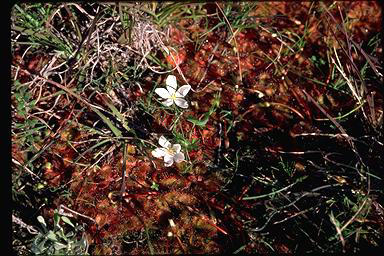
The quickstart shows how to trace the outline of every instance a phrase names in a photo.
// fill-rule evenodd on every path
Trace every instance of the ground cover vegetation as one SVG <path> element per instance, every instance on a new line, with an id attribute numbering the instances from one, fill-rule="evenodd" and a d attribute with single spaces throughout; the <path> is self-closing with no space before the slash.
<path id="1" fill-rule="evenodd" d="M 86 254 L 99 255 L 144 254 L 295 253 L 323 253 L 372 251 L 384 245 L 383 169 L 383 90 L 381 9 L 377 1 L 336 2 L 292 2 L 188 3 L 177 2 L 109 3 L 20 3 L 13 5 L 11 16 L 12 61 L 11 65 L 12 151 L 12 248 L 18 255 L 41 254 Z"/>

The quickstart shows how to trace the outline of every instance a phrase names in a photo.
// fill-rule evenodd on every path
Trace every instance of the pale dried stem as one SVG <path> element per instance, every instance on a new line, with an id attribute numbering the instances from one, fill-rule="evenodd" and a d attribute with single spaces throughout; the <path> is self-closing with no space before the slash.
<path id="1" fill-rule="evenodd" d="M 17 80 L 18 74 L 20 67 L 21 66 L 17 66 L 17 71 L 16 69 L 15 75 L 13 80 Z M 21 57 L 21 59 L 24 59 L 25 56 L 28 51 L 32 46 L 33 45 L 30 46 L 26 49 Z"/>
<path id="2" fill-rule="evenodd" d="M 344 251 L 345 245 L 346 243 L 341 231 L 337 223 L 335 218 L 333 216 L 330 218 L 333 225 L 334 225 L 340 240 L 342 244 L 343 249 Z"/>
<path id="3" fill-rule="evenodd" d="M 347 221 L 342 227 L 340 230 L 341 233 L 345 228 L 346 228 L 355 220 L 358 215 L 362 210 L 364 206 L 368 200 L 369 199 L 365 199 L 361 206 L 360 207 L 352 217 L 352 218 Z"/>
<path id="4" fill-rule="evenodd" d="M 24 222 L 19 218 L 15 216 L 12 213 L 12 222 L 17 224 L 23 228 L 27 229 L 27 230 L 30 234 L 34 235 L 39 233 L 38 230 L 36 230 L 33 226 L 29 225 Z"/>
<path id="5" fill-rule="evenodd" d="M 313 102 L 318 109 L 325 115 L 329 118 L 330 121 L 340 130 L 342 134 L 346 134 L 347 135 L 347 133 L 338 122 L 325 111 L 304 89 L 303 92 L 306 96 L 308 100 Z M 352 149 L 362 164 L 364 164 L 362 160 L 360 155 L 359 155 L 354 143 L 352 139 L 348 136 L 345 136 Z M 362 175 L 360 172 L 358 173 L 361 175 Z"/>
<path id="6" fill-rule="evenodd" d="M 73 214 L 74 214 L 82 217 L 92 221 L 92 222 L 96 223 L 96 221 L 92 218 L 88 216 L 75 211 L 61 204 L 59 207 L 59 214 L 62 215 L 70 217 L 73 217 L 72 213 Z M 72 214 L 65 213 L 65 211 L 67 211 L 71 213 Z"/>
<path id="7" fill-rule="evenodd" d="M 17 161 L 16 159 L 12 158 L 12 162 L 21 167 L 30 174 L 32 175 L 32 178 L 38 178 L 36 179 L 41 180 L 39 176 L 38 176 L 34 173 L 28 168 Z"/>
<path id="8" fill-rule="evenodd" d="M 295 53 L 295 51 L 284 41 L 283 40 L 279 34 L 275 33 L 273 33 L 268 30 L 262 26 L 260 25 L 259 27 L 263 30 L 267 32 L 268 33 L 270 33 L 272 37 L 277 37 L 275 38 L 281 42 L 281 44 L 282 44 L 288 48 L 292 53 Z M 277 36 L 274 36 L 275 35 Z"/>

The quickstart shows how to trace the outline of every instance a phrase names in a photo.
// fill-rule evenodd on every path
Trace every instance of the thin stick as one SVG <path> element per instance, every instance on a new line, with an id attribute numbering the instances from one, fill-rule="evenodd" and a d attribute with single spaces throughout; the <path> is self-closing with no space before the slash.
<path id="1" fill-rule="evenodd" d="M 37 234 L 39 233 L 38 230 L 37 230 L 32 226 L 25 223 L 19 218 L 13 215 L 12 216 L 12 222 L 17 224 L 21 226 L 22 228 L 26 228 L 30 234 Z"/>
<path id="2" fill-rule="evenodd" d="M 331 214 L 330 219 L 331 221 L 333 225 L 334 225 L 338 235 L 339 235 L 339 238 L 342 244 L 343 249 L 343 253 L 345 251 L 344 246 L 345 248 L 345 243 L 346 243 L 341 231 L 339 226 L 338 225 L 334 216 L 332 215 Z"/>
<path id="3" fill-rule="evenodd" d="M 358 214 L 360 213 L 367 201 L 367 200 L 366 198 L 358 210 L 353 216 L 352 218 L 347 221 L 340 230 L 341 233 L 347 226 L 351 224 L 353 220 L 355 220 Z"/>
<path id="4" fill-rule="evenodd" d="M 41 180 L 39 176 L 38 176 L 34 173 L 28 168 L 24 165 L 23 165 L 13 158 L 12 157 L 12 162 L 21 167 L 34 177 L 38 179 L 39 180 Z"/>
<path id="5" fill-rule="evenodd" d="M 320 111 L 329 118 L 329 119 L 341 132 L 345 137 L 352 148 L 352 149 L 358 158 L 360 162 L 364 165 L 362 159 L 358 153 L 354 143 L 352 139 L 349 137 L 347 133 L 340 124 L 323 109 L 304 89 L 303 91 L 307 98 L 308 99 L 313 102 Z M 359 173 L 361 176 L 360 172 Z"/>
<path id="6" fill-rule="evenodd" d="M 74 214 L 90 220 L 95 223 L 97 222 L 92 218 L 90 217 L 75 211 L 61 204 L 59 207 L 59 213 L 62 214 L 64 213 L 64 210 L 66 210 Z"/>

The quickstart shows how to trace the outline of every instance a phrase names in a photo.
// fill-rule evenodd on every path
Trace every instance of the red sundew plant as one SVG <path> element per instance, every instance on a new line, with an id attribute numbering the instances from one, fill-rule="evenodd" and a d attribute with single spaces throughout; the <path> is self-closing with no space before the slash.
<path id="1" fill-rule="evenodd" d="M 380 17 L 381 11 L 376 2 L 342 2 L 326 3 L 310 2 L 162 3 L 112 3 L 17 4 L 12 8 L 11 30 L 12 50 L 11 77 L 12 151 L 13 249 L 17 254 L 26 255 L 35 252 L 73 251 L 74 245 L 78 254 L 136 254 L 309 253 L 364 252 L 366 246 L 371 252 L 383 244 L 382 196 L 383 106 Z M 36 231 L 43 219 L 51 230 Z"/>

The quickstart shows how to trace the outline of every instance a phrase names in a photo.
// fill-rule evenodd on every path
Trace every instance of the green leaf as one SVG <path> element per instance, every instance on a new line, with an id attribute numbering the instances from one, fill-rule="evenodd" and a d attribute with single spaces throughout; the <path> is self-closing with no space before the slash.
<path id="1" fill-rule="evenodd" d="M 62 249 L 67 248 L 67 245 L 57 242 L 54 244 L 54 247 L 56 251 L 60 251 Z"/>
<path id="2" fill-rule="evenodd" d="M 64 232 L 63 228 L 59 228 L 61 229 L 57 232 L 56 233 L 59 237 L 66 241 L 68 240 L 68 239 L 64 233 Z"/>
<path id="3" fill-rule="evenodd" d="M 51 240 L 53 241 L 57 241 L 57 239 L 56 234 L 52 231 L 50 230 L 47 235 L 46 237 Z"/>
<path id="4" fill-rule="evenodd" d="M 40 254 L 46 251 L 48 249 L 45 246 L 45 244 L 47 240 L 44 237 L 41 242 L 38 242 L 39 239 L 40 241 L 41 236 L 37 238 L 36 238 L 32 247 L 32 252 L 36 254 Z"/>
<path id="5" fill-rule="evenodd" d="M 157 183 L 153 182 L 152 181 L 151 189 L 154 189 L 158 191 L 159 189 L 159 185 Z"/>
<path id="6" fill-rule="evenodd" d="M 59 221 L 60 221 L 60 217 L 57 211 L 56 210 L 53 217 L 54 219 L 54 228 L 60 228 Z"/>
<path id="7" fill-rule="evenodd" d="M 234 254 L 238 254 L 238 253 L 246 248 L 246 245 L 244 245 L 242 246 L 233 253 Z"/>
<path id="8" fill-rule="evenodd" d="M 109 127 L 116 137 L 121 137 L 122 135 L 121 131 L 114 125 L 113 124 L 107 117 L 98 110 L 95 108 L 93 108 L 93 111 L 102 118 L 103 122 L 107 124 L 108 128 Z"/>
<path id="9" fill-rule="evenodd" d="M 148 230 L 148 229 L 145 225 L 145 230 L 147 238 L 148 245 L 150 252 L 151 255 L 154 255 L 155 253 L 154 248 L 151 241 Z"/>
<path id="10" fill-rule="evenodd" d="M 72 237 L 76 234 L 72 231 L 71 231 L 67 233 L 66 236 L 68 238 Z"/>
<path id="11" fill-rule="evenodd" d="M 43 217 L 42 216 L 38 216 L 37 219 L 41 224 L 45 233 L 46 232 L 48 231 L 46 222 L 45 221 Z"/>
<path id="12" fill-rule="evenodd" d="M 207 112 L 207 114 L 206 112 L 201 120 L 193 118 L 192 116 L 187 117 L 187 120 L 195 125 L 202 127 L 204 127 L 208 121 L 209 119 L 209 112 Z"/>
<path id="13" fill-rule="evenodd" d="M 65 216 L 62 216 L 61 218 L 63 221 L 64 222 L 73 227 L 76 227 L 74 225 L 70 220 L 70 219 Z"/>
<path id="14" fill-rule="evenodd" d="M 43 217 L 42 216 L 38 216 L 37 219 L 45 228 L 47 226 L 45 221 Z"/>
<path id="15" fill-rule="evenodd" d="M 85 235 L 83 234 L 82 238 L 78 241 L 75 244 L 75 246 L 80 248 L 82 253 L 83 251 L 84 253 L 86 246 L 87 248 L 87 240 Z"/>
<path id="16" fill-rule="evenodd" d="M 108 106 L 111 110 L 115 117 L 122 122 L 123 127 L 128 131 L 130 131 L 130 129 L 127 125 L 126 121 L 124 117 L 117 109 L 114 105 L 108 102 L 106 102 Z"/>
<path id="17" fill-rule="evenodd" d="M 205 126 L 209 119 L 210 115 L 212 115 L 220 105 L 220 93 L 217 93 L 215 96 L 214 100 L 211 107 L 208 112 L 205 113 L 202 119 L 196 119 L 191 116 L 187 117 L 187 120 L 192 123 L 198 126 L 203 127 Z"/>

